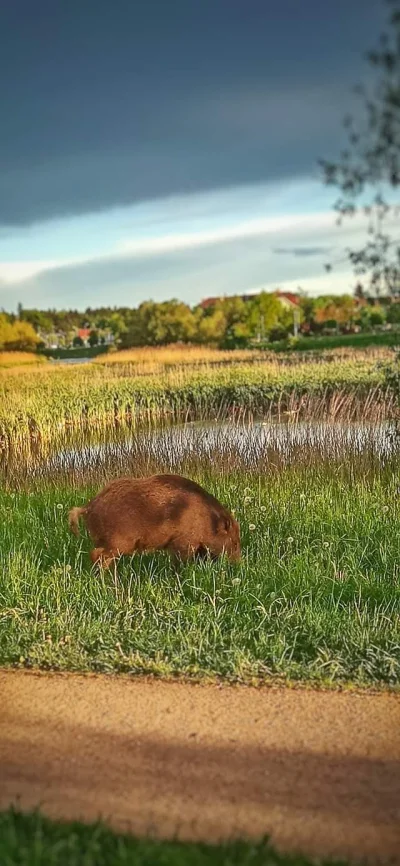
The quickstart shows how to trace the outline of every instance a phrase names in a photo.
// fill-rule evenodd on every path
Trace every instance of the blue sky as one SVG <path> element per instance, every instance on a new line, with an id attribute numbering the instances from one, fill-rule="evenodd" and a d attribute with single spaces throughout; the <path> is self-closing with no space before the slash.
<path id="1" fill-rule="evenodd" d="M 342 142 L 341 118 L 354 103 L 351 86 L 365 76 L 362 53 L 373 43 L 385 17 L 381 0 L 336 0 L 333 5 L 314 0 L 161 0 L 135 4 L 127 0 L 58 4 L 45 0 L 15 0 L 1 12 L 0 45 L 0 97 L 4 115 L 0 140 L 0 306 L 82 307 L 104 304 L 134 305 L 147 298 L 181 297 L 193 304 L 206 295 L 243 292 L 262 287 L 304 288 L 311 293 L 348 290 L 353 285 L 343 249 L 363 238 L 361 222 L 338 231 L 331 209 L 335 193 L 321 185 L 316 159 L 336 155 Z M 337 262 L 333 275 L 323 272 L 326 260 Z"/>

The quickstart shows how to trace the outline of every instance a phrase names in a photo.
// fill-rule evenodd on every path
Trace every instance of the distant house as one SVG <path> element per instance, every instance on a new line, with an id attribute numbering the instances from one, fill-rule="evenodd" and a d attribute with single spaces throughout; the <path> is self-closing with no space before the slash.
<path id="1" fill-rule="evenodd" d="M 93 327 L 85 327 L 77 330 L 75 336 L 81 339 L 85 347 L 90 347 L 90 334 L 96 329 Z M 109 346 L 115 344 L 115 337 L 111 330 L 107 329 L 108 330 L 102 330 L 98 333 L 99 339 L 99 343 Z"/>
<path id="2" fill-rule="evenodd" d="M 281 302 L 286 306 L 290 308 L 295 308 L 299 307 L 300 303 L 300 297 L 294 293 L 290 292 L 279 292 L 278 290 L 277 295 Z"/>
<path id="3" fill-rule="evenodd" d="M 77 335 L 83 342 L 85 346 L 88 344 L 89 337 L 91 329 L 89 328 L 82 328 L 77 330 Z"/>
<path id="4" fill-rule="evenodd" d="M 203 309 L 208 309 L 213 307 L 218 302 L 224 299 L 220 297 L 211 297 L 204 299 L 201 301 L 199 306 Z"/>
<path id="5" fill-rule="evenodd" d="M 221 301 L 229 299 L 233 297 L 239 298 L 245 302 L 252 300 L 262 293 L 260 291 L 253 291 L 245 294 L 232 296 L 218 297 L 211 297 L 201 300 L 200 307 L 205 310 L 211 308 Z M 296 308 L 299 306 L 300 300 L 299 296 L 294 293 L 288 292 L 280 292 L 278 289 L 275 293 L 283 305 L 288 308 Z"/>

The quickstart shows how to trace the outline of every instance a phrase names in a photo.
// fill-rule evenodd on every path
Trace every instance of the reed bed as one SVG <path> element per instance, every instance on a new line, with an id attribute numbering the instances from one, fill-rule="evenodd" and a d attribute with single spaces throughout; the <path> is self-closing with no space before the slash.
<path id="1" fill-rule="evenodd" d="M 121 427 L 104 431 L 93 428 L 63 431 L 52 440 L 27 442 L 26 447 L 13 447 L 0 453 L 0 481 L 3 487 L 11 491 L 24 491 L 40 490 L 44 484 L 56 488 L 67 485 L 79 488 L 83 484 L 101 484 L 118 475 L 140 476 L 163 471 L 192 475 L 210 465 L 214 477 L 246 472 L 255 478 L 269 476 L 287 469 L 325 468 L 350 483 L 353 478 L 380 471 L 387 466 L 396 469 L 400 451 L 400 435 L 396 423 L 366 423 L 364 418 L 361 422 L 314 421 L 310 422 L 276 421 L 223 423 L 197 422 L 178 425 L 150 426 L 145 425 L 134 430 Z"/>
<path id="2" fill-rule="evenodd" d="M 27 371 L 19 377 L 3 374 L 0 378 L 0 440 L 4 449 L 12 442 L 41 437 L 52 438 L 57 430 L 78 429 L 82 426 L 104 428 L 120 424 L 135 425 L 141 422 L 154 423 L 167 420 L 174 422 L 184 419 L 278 417 L 290 416 L 299 419 L 324 417 L 351 420 L 359 418 L 381 421 L 395 416 L 397 410 L 394 395 L 386 386 L 382 364 L 369 357 L 352 361 L 336 360 L 325 362 L 285 365 L 276 360 L 260 363 L 243 363 L 222 367 L 205 366 L 197 369 L 183 365 L 156 375 L 134 375 L 129 365 L 91 364 L 73 367 L 54 366 L 50 372 L 46 366 L 40 373 Z"/>
<path id="3" fill-rule="evenodd" d="M 219 366 L 267 362 L 284 366 L 288 364 L 313 363 L 336 360 L 357 361 L 389 361 L 393 356 L 393 349 L 387 347 L 373 346 L 366 349 L 358 349 L 351 346 L 317 350 L 275 353 L 271 350 L 248 349 L 244 350 L 223 350 L 201 346 L 185 346 L 177 344 L 164 347 L 143 347 L 110 352 L 95 359 L 93 363 L 105 366 L 127 366 L 135 372 L 152 374 L 165 371 L 174 367 L 201 367 L 210 365 Z"/>

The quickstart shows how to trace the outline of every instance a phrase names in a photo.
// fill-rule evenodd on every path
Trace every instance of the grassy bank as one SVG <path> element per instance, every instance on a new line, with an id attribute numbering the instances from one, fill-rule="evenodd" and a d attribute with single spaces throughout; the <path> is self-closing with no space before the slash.
<path id="1" fill-rule="evenodd" d="M 281 352 L 292 351 L 290 352 L 323 351 L 341 348 L 366 349 L 370 347 L 396 347 L 400 345 L 400 331 L 388 331 L 390 332 L 376 333 L 342 334 L 327 336 L 307 336 L 299 337 L 296 341 L 284 340 L 265 344 L 265 348 L 270 351 Z"/>
<path id="2" fill-rule="evenodd" d="M 63 823 L 48 820 L 38 813 L 22 814 L 13 810 L 0 813 L 0 862 L 6 866 L 74 866 L 152 866 L 158 864 L 165 866 L 312 866 L 316 861 L 300 856 L 279 854 L 267 841 L 255 842 L 234 842 L 217 845 L 158 841 L 149 839 L 139 840 L 127 835 L 114 833 L 101 823 L 86 826 L 76 822 Z M 334 866 L 333 861 L 318 859 L 319 866 Z"/>
<path id="3" fill-rule="evenodd" d="M 400 671 L 399 495 L 400 471 L 388 465 L 368 473 L 365 465 L 348 464 L 344 473 L 337 462 L 322 465 L 293 467 L 262 475 L 198 468 L 197 478 L 235 511 L 241 525 L 244 556 L 240 567 L 223 563 L 182 566 L 178 574 L 164 555 L 138 557 L 119 562 L 117 571 L 97 577 L 90 568 L 88 539 L 84 533 L 80 541 L 69 535 L 66 522 L 69 507 L 84 502 L 97 485 L 72 491 L 71 486 L 44 488 L 32 493 L 0 493 L 0 664 L 157 674 L 214 675 L 241 679 L 279 677 L 317 682 L 398 683 Z"/>
<path id="4" fill-rule="evenodd" d="M 143 375 L 133 372 L 130 364 L 116 365 L 89 364 L 82 367 L 59 368 L 32 373 L 28 371 L 19 377 L 3 374 L 0 378 L 0 431 L 6 440 L 27 436 L 28 432 L 50 436 L 59 428 L 110 424 L 164 419 L 175 420 L 185 418 L 217 418 L 232 415 L 263 415 L 291 412 L 301 417 L 319 417 L 324 414 L 330 417 L 378 419 L 391 416 L 395 410 L 393 398 L 385 388 L 383 372 L 376 360 L 364 356 L 354 361 L 336 360 L 312 363 L 282 364 L 276 362 L 240 363 L 225 367 L 204 366 L 200 369 L 188 368 L 184 365 L 157 374 Z"/>

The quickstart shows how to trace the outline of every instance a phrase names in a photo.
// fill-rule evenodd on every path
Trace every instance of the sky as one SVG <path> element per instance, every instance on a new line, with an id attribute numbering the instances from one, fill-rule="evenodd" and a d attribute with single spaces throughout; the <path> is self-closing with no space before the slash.
<path id="1" fill-rule="evenodd" d="M 303 289 L 310 294 L 349 291 L 355 283 L 343 251 L 364 236 L 360 221 L 337 229 L 332 208 L 336 191 L 323 186 L 317 159 L 338 157 L 343 142 L 342 117 L 357 104 L 351 88 L 366 76 L 365 51 L 374 44 L 386 18 L 382 0 L 138 0 L 34 0 L 4 2 L 0 11 L 0 103 L 3 111 L 0 144 L 0 307 L 82 308 L 106 305 L 134 306 L 147 299 L 181 298 L 193 304 L 210 295 L 242 293 L 261 288 Z M 327 260 L 335 264 L 332 274 L 323 269 Z"/>

